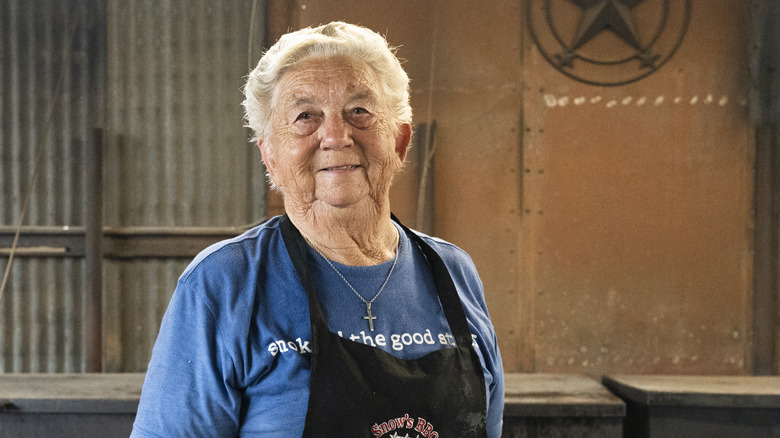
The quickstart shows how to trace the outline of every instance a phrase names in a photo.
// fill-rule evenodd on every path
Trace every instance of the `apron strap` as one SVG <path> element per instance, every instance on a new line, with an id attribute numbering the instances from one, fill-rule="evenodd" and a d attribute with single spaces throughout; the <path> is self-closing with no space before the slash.
<path id="1" fill-rule="evenodd" d="M 429 245 L 416 233 L 411 230 L 401 223 L 396 216 L 391 214 L 391 218 L 395 221 L 418 246 L 426 257 L 431 268 L 436 288 L 438 292 L 445 316 L 447 320 L 459 346 L 466 347 L 472 345 L 472 338 L 462 304 L 451 276 L 445 264 L 437 252 Z"/>
<path id="2" fill-rule="evenodd" d="M 286 213 L 280 218 L 280 227 L 283 240 L 290 258 L 307 293 L 309 306 L 310 319 L 325 322 L 324 314 L 316 298 L 316 293 L 309 271 L 307 261 L 307 244 L 305 240 Z M 312 336 L 314 336 L 319 329 L 319 325 L 315 324 L 311 324 Z M 313 361 L 316 357 L 317 356 L 313 356 Z"/>

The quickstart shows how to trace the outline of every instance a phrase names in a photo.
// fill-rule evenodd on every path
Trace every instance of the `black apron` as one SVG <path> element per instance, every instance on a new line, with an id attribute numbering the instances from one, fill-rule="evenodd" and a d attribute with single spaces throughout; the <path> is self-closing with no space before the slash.
<path id="1" fill-rule="evenodd" d="M 417 235 L 394 219 L 428 259 L 443 310 L 458 346 L 435 351 L 415 360 L 400 359 L 380 349 L 346 339 L 330 332 L 310 277 L 306 260 L 307 243 L 286 215 L 281 220 L 280 226 L 285 246 L 308 296 L 312 341 L 310 393 L 303 437 L 381 437 L 400 436 L 442 438 L 486 437 L 486 389 L 481 363 L 472 345 L 472 339 L 461 303 L 449 272 L 438 254 Z"/>

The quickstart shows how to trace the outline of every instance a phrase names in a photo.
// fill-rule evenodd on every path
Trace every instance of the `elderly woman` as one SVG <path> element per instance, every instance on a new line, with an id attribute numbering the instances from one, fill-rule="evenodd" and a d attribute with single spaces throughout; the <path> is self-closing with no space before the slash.
<path id="1" fill-rule="evenodd" d="M 393 178 L 403 169 L 412 131 L 407 76 L 384 38 L 367 29 L 342 22 L 286 34 L 264 55 L 246 83 L 246 115 L 273 185 L 283 194 L 286 214 L 272 219 L 234 239 L 214 245 L 198 256 L 181 276 L 162 324 L 149 366 L 133 433 L 134 437 L 213 436 L 311 437 L 499 437 L 502 428 L 503 370 L 494 332 L 485 304 L 481 283 L 469 255 L 451 244 L 407 229 L 390 214 L 389 191 Z"/>

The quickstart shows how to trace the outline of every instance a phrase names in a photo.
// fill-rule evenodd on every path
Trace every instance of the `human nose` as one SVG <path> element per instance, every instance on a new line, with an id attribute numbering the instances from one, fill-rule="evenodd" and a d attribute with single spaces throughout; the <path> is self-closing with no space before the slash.
<path id="1" fill-rule="evenodd" d="M 343 118 L 337 117 L 331 117 L 319 126 L 319 132 L 320 148 L 323 149 L 337 150 L 346 147 L 351 146 L 352 142 L 351 135 L 351 127 Z"/>

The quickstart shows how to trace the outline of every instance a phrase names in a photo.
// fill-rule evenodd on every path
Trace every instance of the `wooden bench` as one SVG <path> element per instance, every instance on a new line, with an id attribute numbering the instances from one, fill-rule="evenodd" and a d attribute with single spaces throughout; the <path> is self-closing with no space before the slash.
<path id="1" fill-rule="evenodd" d="M 505 379 L 505 403 L 503 437 L 613 437 L 618 438 L 623 436 L 623 423 L 625 412 L 625 404 L 605 388 L 596 380 L 585 376 L 548 374 L 506 374 Z"/>
<path id="2" fill-rule="evenodd" d="M 0 376 L 0 438 L 46 437 L 118 437 L 127 438 L 130 434 L 138 405 L 144 374 L 6 374 Z"/>
<path id="3" fill-rule="evenodd" d="M 653 437 L 676 437 L 697 438 L 730 437 L 780 437 L 780 377 L 726 376 L 641 376 L 616 375 L 603 377 L 603 384 L 626 402 L 627 410 L 623 436 L 632 438 Z"/>

